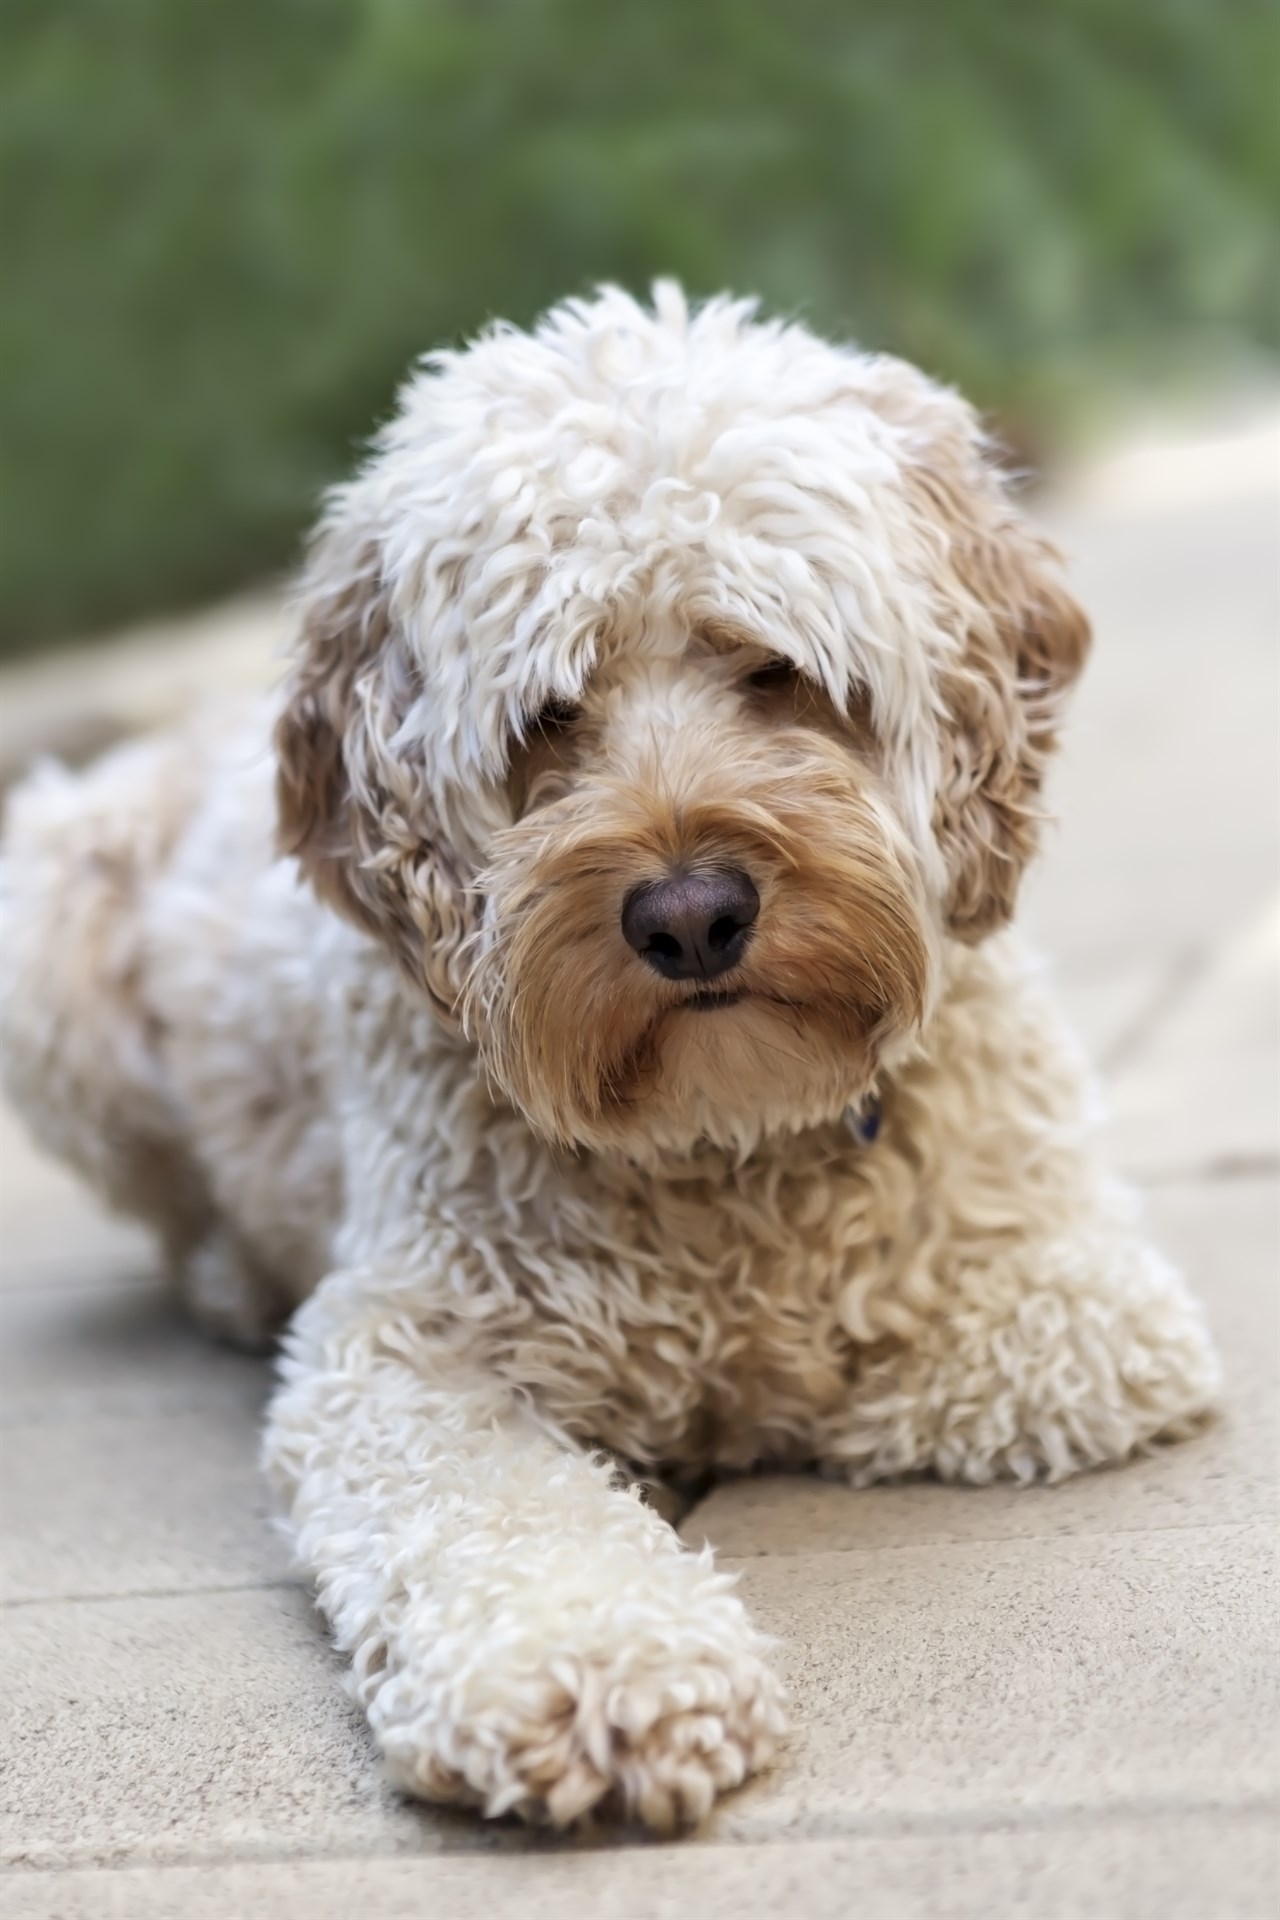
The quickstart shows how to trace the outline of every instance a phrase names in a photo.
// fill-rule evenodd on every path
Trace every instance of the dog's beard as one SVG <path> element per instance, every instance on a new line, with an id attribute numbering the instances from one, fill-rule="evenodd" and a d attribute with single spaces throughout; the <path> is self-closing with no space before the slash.
<path id="1" fill-rule="evenodd" d="M 913 858 L 885 805 L 820 751 L 769 783 L 756 774 L 720 781 L 716 800 L 680 803 L 593 781 L 505 833 L 483 882 L 489 903 L 484 942 L 470 979 L 464 1012 L 491 1080 L 548 1140 L 587 1148 L 683 1148 L 703 1139 L 741 1150 L 766 1134 L 833 1120 L 868 1091 L 885 1047 L 914 1028 L 922 1017 L 930 978 L 930 949 Z M 628 950 L 619 927 L 620 904 L 627 891 L 673 868 L 745 868 L 761 893 L 761 912 L 740 965 L 710 983 L 665 981 Z"/>

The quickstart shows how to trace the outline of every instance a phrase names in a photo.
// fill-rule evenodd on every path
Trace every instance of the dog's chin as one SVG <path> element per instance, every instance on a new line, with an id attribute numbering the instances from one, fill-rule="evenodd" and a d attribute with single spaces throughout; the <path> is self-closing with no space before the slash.
<path id="1" fill-rule="evenodd" d="M 604 1099 L 587 1111 L 560 1114 L 558 1130 L 563 1142 L 593 1151 L 616 1152 L 637 1160 L 688 1152 L 705 1145 L 741 1154 L 752 1150 L 768 1137 L 833 1122 L 864 1098 L 873 1084 L 885 1034 L 870 1017 L 847 1010 L 840 1016 L 745 989 L 704 989 L 662 1009 L 640 1028 L 619 1059 Z M 540 1102 L 534 1099 L 525 1112 L 539 1126 Z"/>
<path id="2" fill-rule="evenodd" d="M 700 1141 L 737 1149 L 747 1149 L 770 1134 L 787 1133 L 834 1120 L 864 1096 L 874 1077 L 878 1053 L 874 1022 L 865 1016 L 835 1016 L 760 993 L 702 992 L 662 1017 L 655 1072 L 634 1103 L 624 1103 L 612 1116 L 624 1144 L 639 1140 L 660 1148 L 681 1148 Z"/>

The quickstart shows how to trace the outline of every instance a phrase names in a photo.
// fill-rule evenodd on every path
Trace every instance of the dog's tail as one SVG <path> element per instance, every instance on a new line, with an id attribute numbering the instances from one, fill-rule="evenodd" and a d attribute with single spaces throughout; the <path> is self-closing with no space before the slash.
<path id="1" fill-rule="evenodd" d="M 159 739 L 120 746 L 80 775 L 50 763 L 41 767 L 10 795 L 0 856 L 0 1051 L 5 1089 L 40 1143 L 73 1165 L 113 1207 L 141 1216 L 157 1229 L 172 1260 L 180 1258 L 205 1210 L 198 1173 L 183 1148 L 180 1120 L 164 1068 L 158 1024 L 148 1004 L 145 902 L 191 812 L 193 774 L 179 742 Z"/>

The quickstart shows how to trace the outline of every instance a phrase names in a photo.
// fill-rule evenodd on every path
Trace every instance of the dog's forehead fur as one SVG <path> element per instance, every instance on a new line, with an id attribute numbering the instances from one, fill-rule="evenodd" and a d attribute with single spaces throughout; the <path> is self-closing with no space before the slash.
<path id="1" fill-rule="evenodd" d="M 375 533 L 394 618 L 410 642 L 422 684 L 402 731 L 422 742 L 437 805 L 461 842 L 482 843 L 502 818 L 498 793 L 512 745 L 549 695 L 576 699 L 600 659 L 620 651 L 672 653 L 709 622 L 793 659 L 841 705 L 854 682 L 868 690 L 877 725 L 892 744 L 907 806 L 926 844 L 938 660 L 953 644 L 933 613 L 928 547 L 940 534 L 912 508 L 902 471 L 942 435 L 973 437 L 972 417 L 963 403 L 902 363 L 824 344 L 799 325 L 756 321 L 753 303 L 717 300 L 692 313 L 674 287 L 659 287 L 652 312 L 618 291 L 558 307 L 531 335 L 499 327 L 465 350 L 434 355 L 410 383 L 367 471 L 335 501 Z"/>

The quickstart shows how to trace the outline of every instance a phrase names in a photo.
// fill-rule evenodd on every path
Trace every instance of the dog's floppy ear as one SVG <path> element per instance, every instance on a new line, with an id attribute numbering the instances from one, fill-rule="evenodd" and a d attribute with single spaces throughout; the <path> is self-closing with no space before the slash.
<path id="1" fill-rule="evenodd" d="M 294 855 L 318 894 L 348 919 L 383 941 L 441 1017 L 454 1024 L 462 981 L 462 949 L 479 913 L 441 833 L 426 785 L 423 743 L 396 738 L 419 691 L 419 674 L 392 617 L 377 543 L 335 520 L 321 530 L 301 585 L 299 636 L 275 732 L 278 841 L 282 851 Z"/>
<path id="2" fill-rule="evenodd" d="M 950 877 L 945 907 L 948 929 L 958 940 L 976 942 L 1011 919 L 1021 875 L 1037 844 L 1041 819 L 1040 791 L 1067 694 L 1084 664 L 1092 638 L 1086 616 L 1062 583 L 1056 550 L 1021 520 L 987 465 L 978 442 L 970 438 L 910 472 L 909 483 L 934 538 L 943 537 L 937 576 L 937 615 L 955 649 L 941 676 L 941 766 L 933 826 Z"/>

